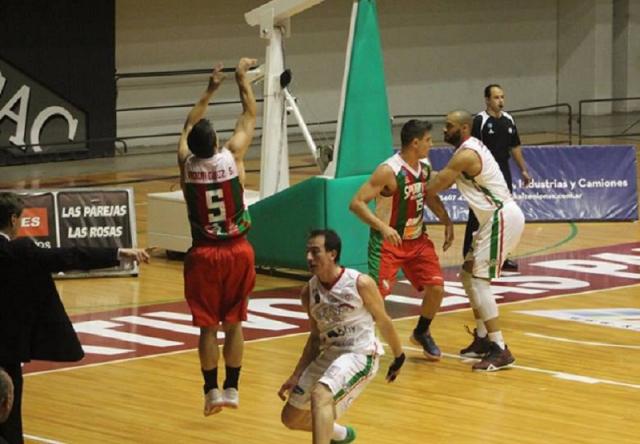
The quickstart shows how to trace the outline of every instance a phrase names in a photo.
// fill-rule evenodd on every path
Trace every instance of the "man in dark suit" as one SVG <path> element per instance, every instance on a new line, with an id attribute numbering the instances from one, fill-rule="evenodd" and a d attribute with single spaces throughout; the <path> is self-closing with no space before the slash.
<path id="1" fill-rule="evenodd" d="M 51 273 L 72 270 L 85 270 L 117 266 L 121 260 L 127 261 L 148 262 L 149 256 L 143 249 L 91 248 L 40 248 L 29 238 L 16 238 L 24 205 L 22 200 L 16 193 L 4 192 L 0 194 L 0 366 L 10 375 L 14 388 L 14 400 L 13 407 L 6 422 L 0 424 L 0 437 L 12 444 L 23 442 L 21 417 L 22 379 L 21 363 L 28 362 L 33 359 L 55 361 L 79 361 L 84 355 L 79 340 L 65 311 L 54 282 Z"/>

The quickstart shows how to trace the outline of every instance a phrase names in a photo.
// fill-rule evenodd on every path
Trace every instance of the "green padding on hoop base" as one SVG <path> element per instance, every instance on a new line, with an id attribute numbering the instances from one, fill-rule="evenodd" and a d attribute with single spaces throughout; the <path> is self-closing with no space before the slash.
<path id="1" fill-rule="evenodd" d="M 348 210 L 348 206 L 352 197 L 368 176 L 364 175 L 337 179 L 331 179 L 323 177 L 315 177 L 307 180 L 251 205 L 250 209 L 253 225 L 248 237 L 256 252 L 256 264 L 262 266 L 283 267 L 303 270 L 307 268 L 305 254 L 307 234 L 314 228 L 331 228 L 337 231 L 343 241 L 341 265 L 366 271 L 366 259 L 369 228 Z"/>

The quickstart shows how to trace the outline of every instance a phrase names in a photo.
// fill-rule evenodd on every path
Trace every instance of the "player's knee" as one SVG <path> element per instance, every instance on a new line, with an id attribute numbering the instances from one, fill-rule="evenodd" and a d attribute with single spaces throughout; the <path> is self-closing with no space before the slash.
<path id="1" fill-rule="evenodd" d="M 465 271 L 470 274 L 474 273 L 473 272 L 473 269 L 474 261 L 470 260 L 468 260 L 464 262 L 462 267 L 464 271 Z"/>
<path id="2" fill-rule="evenodd" d="M 427 286 L 425 289 L 425 294 L 426 296 L 431 298 L 442 299 L 444 295 L 444 287 L 440 285 L 430 285 L 432 286 Z"/>
<path id="3" fill-rule="evenodd" d="M 207 327 L 201 327 L 200 330 L 200 335 L 203 337 L 209 337 L 216 338 L 217 340 L 217 336 L 218 326 L 211 326 Z"/>
<path id="4" fill-rule="evenodd" d="M 242 328 L 241 326 L 241 322 L 235 322 L 231 323 L 229 322 L 225 322 L 222 324 L 223 330 L 227 335 L 229 335 L 236 332 Z"/>
<path id="5" fill-rule="evenodd" d="M 473 277 L 471 282 L 476 298 L 477 304 L 476 308 L 482 319 L 485 322 L 498 317 L 498 306 L 492 293 L 489 280 Z"/>
<path id="6" fill-rule="evenodd" d="M 333 402 L 333 396 L 331 392 L 328 387 L 321 383 L 317 383 L 313 388 L 311 394 L 311 403 L 313 408 L 320 408 L 329 405 Z"/>
<path id="7" fill-rule="evenodd" d="M 283 408 L 281 414 L 281 421 L 284 426 L 292 430 L 297 430 L 302 429 L 303 417 L 303 413 L 298 409 L 293 408 L 288 402 Z"/>

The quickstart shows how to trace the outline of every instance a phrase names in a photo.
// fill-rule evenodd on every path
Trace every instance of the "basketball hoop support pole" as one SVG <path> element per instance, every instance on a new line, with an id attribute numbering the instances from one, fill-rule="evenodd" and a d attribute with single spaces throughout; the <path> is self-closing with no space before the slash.
<path id="1" fill-rule="evenodd" d="M 260 199 L 270 196 L 288 187 L 289 181 L 288 144 L 286 126 L 286 95 L 280 83 L 280 76 L 285 69 L 284 64 L 283 38 L 290 36 L 290 17 L 320 3 L 325 0 L 273 0 L 246 13 L 244 18 L 250 26 L 259 26 L 260 37 L 269 40 L 266 49 L 265 66 L 263 116 L 262 125 L 263 129 L 261 151 Z"/>

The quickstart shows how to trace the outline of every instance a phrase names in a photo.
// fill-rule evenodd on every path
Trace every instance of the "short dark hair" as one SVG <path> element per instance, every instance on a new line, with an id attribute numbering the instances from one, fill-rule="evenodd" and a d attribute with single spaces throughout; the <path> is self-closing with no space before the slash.
<path id="1" fill-rule="evenodd" d="M 194 155 L 200 158 L 207 158 L 213 156 L 214 152 L 214 147 L 217 146 L 217 135 L 210 121 L 206 119 L 201 119 L 194 125 L 187 138 L 187 143 L 190 150 Z"/>
<path id="2" fill-rule="evenodd" d="M 320 236 L 324 236 L 324 245 L 325 251 L 336 251 L 336 257 L 335 262 L 338 263 L 340 259 L 341 251 L 341 240 L 338 234 L 334 230 L 330 229 L 314 229 L 309 233 L 308 240 Z"/>
<path id="3" fill-rule="evenodd" d="M 10 224 L 12 214 L 19 217 L 21 215 L 25 205 L 23 199 L 15 193 L 11 192 L 0 192 L 0 228 L 7 228 Z"/>
<path id="4" fill-rule="evenodd" d="M 401 143 L 403 147 L 409 145 L 414 138 L 421 139 L 425 133 L 431 131 L 433 126 L 430 122 L 426 120 L 422 120 L 412 119 L 404 124 L 401 130 Z"/>
<path id="5" fill-rule="evenodd" d="M 484 97 L 486 98 L 490 98 L 491 96 L 491 89 L 495 87 L 502 89 L 502 87 L 498 84 L 490 84 L 486 86 L 484 90 Z"/>

